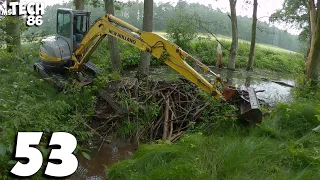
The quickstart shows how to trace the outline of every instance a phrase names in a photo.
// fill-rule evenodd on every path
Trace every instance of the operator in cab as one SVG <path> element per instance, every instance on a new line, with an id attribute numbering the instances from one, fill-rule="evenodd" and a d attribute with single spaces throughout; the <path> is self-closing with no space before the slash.
<path id="1" fill-rule="evenodd" d="M 73 35 L 76 40 L 76 42 L 81 42 L 82 38 L 83 38 L 83 34 L 82 33 L 77 27 L 78 18 L 76 15 L 74 18 L 74 30 L 73 28 L 74 35 Z"/>

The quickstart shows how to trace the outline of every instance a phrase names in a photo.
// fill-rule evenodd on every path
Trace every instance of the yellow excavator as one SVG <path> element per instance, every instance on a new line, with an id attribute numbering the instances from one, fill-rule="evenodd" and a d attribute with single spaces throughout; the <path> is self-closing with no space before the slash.
<path id="1" fill-rule="evenodd" d="M 260 108 L 259 101 L 254 90 L 251 88 L 245 91 L 227 87 L 221 77 L 200 61 L 190 55 L 175 44 L 160 36 L 151 32 L 144 32 L 114 16 L 109 14 L 103 16 L 99 18 L 90 26 L 90 12 L 81 10 L 75 10 L 63 8 L 59 8 L 57 11 L 56 35 L 42 39 L 39 53 L 40 55 L 39 61 L 34 64 L 34 70 L 40 73 L 42 77 L 47 78 L 59 89 L 64 88 L 64 83 L 70 79 L 76 80 L 78 84 L 85 85 L 90 84 L 99 72 L 99 68 L 95 64 L 88 62 L 90 56 L 95 50 L 99 44 L 107 35 L 112 36 L 129 44 L 143 51 L 149 52 L 150 54 L 166 64 L 192 82 L 202 89 L 216 98 L 222 98 L 228 101 L 239 102 L 241 113 L 240 118 L 249 122 L 260 123 L 262 119 L 262 115 Z M 210 74 L 215 78 L 212 84 L 205 78 L 188 64 L 189 62 L 200 67 L 204 73 Z M 218 85 L 222 88 L 222 93 L 218 89 Z"/>

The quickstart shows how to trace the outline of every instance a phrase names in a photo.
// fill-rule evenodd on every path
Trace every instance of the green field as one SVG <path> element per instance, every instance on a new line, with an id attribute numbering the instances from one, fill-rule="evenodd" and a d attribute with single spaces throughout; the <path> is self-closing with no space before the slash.
<path id="1" fill-rule="evenodd" d="M 275 46 L 267 44 L 263 44 L 257 43 L 256 46 L 261 48 L 270 50 L 278 52 L 291 53 L 298 53 L 293 51 L 292 51 Z M 221 35 L 216 35 L 219 40 L 219 41 L 223 41 L 230 42 L 231 44 L 232 39 L 229 37 Z M 199 37 L 211 39 L 211 40 L 216 41 L 216 39 L 209 34 L 200 33 L 198 36 Z M 168 38 L 168 36 L 166 32 L 155 32 L 155 33 L 164 37 Z M 249 44 L 252 42 L 248 41 L 239 39 L 240 44 L 241 43 L 245 43 Z"/>

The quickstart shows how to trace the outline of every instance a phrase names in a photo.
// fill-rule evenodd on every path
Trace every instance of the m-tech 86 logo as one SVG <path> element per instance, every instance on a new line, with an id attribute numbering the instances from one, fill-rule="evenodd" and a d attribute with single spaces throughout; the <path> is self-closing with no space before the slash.
<path id="1" fill-rule="evenodd" d="M 42 17 L 44 13 L 45 7 L 44 3 L 34 2 L 9 2 L 6 0 L 0 0 L 0 20 L 6 16 L 22 16 L 26 21 L 26 25 L 29 26 L 40 26 L 43 22 Z"/>

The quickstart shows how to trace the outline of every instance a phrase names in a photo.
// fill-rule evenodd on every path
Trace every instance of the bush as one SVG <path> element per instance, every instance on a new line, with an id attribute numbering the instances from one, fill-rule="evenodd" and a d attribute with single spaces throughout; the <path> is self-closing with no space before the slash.
<path id="1" fill-rule="evenodd" d="M 320 121 L 317 118 L 318 113 L 316 104 L 311 102 L 305 103 L 301 103 L 295 102 L 291 104 L 278 104 L 276 109 L 274 111 L 272 118 L 274 118 L 277 126 L 279 130 L 282 134 L 285 133 L 290 136 L 299 137 L 301 137 L 312 130 L 314 128 L 320 125 Z"/>
<path id="2" fill-rule="evenodd" d="M 177 12 L 171 18 L 167 20 L 166 25 L 166 31 L 171 39 L 173 39 L 176 44 L 182 48 L 182 49 L 187 50 L 190 48 L 190 42 L 195 38 L 197 34 L 196 23 L 192 15 L 185 13 L 185 9 L 178 9 Z"/>

